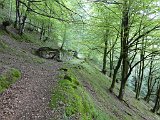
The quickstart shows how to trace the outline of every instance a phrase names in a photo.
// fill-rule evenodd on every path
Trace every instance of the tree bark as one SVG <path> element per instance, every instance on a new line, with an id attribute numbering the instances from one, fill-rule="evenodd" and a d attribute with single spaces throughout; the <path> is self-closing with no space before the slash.
<path id="1" fill-rule="evenodd" d="M 144 99 L 145 101 L 149 102 L 152 91 L 152 87 L 153 77 L 152 73 L 153 75 L 153 58 L 154 60 L 153 56 L 154 57 L 152 54 L 151 58 L 150 67 L 149 68 L 149 72 L 147 84 L 147 93 Z"/>
<path id="2" fill-rule="evenodd" d="M 143 81 L 144 71 L 144 60 L 145 62 L 144 57 L 144 53 L 145 55 L 144 48 L 144 38 L 142 41 L 142 47 L 140 56 L 140 60 L 142 60 L 140 63 L 139 71 L 137 83 L 136 94 L 136 99 L 139 99 L 140 94 Z"/>
<path id="3" fill-rule="evenodd" d="M 25 14 L 22 19 L 19 26 L 20 26 L 19 29 L 19 34 L 22 35 L 24 30 L 26 20 L 30 10 L 30 0 L 28 0 L 28 6 L 25 12 Z"/>
<path id="4" fill-rule="evenodd" d="M 17 28 L 18 27 L 18 23 L 21 24 L 19 23 L 20 19 L 20 4 L 19 0 L 16 0 L 16 19 L 14 24 L 14 28 Z"/>
<path id="5" fill-rule="evenodd" d="M 44 27 L 44 23 L 42 23 L 41 28 L 40 34 L 40 38 L 38 39 L 42 40 L 44 37 L 45 31 Z"/>
<path id="6" fill-rule="evenodd" d="M 106 74 L 106 64 L 107 60 L 106 62 L 107 58 L 107 50 L 108 42 L 109 41 L 105 40 L 105 44 L 103 56 L 103 64 L 102 73 L 105 74 Z"/>
<path id="7" fill-rule="evenodd" d="M 117 64 L 114 70 L 112 83 L 109 90 L 111 91 L 109 92 L 113 92 L 114 86 L 115 88 L 116 78 L 117 74 L 119 69 L 121 65 L 122 60 L 122 56 L 121 53 Z"/>
<path id="8" fill-rule="evenodd" d="M 113 68 L 114 70 L 113 65 L 113 58 L 114 52 L 114 48 L 112 48 L 112 49 L 109 54 L 110 54 L 110 72 L 109 77 L 111 77 L 112 79 L 113 73 Z M 112 46 L 111 42 L 110 45 L 111 46 Z"/>
<path id="9" fill-rule="evenodd" d="M 122 51 L 122 76 L 120 89 L 118 97 L 121 100 L 123 100 L 123 98 L 125 91 L 125 87 L 128 77 L 127 79 L 129 65 L 128 56 L 128 46 L 129 30 L 129 8 L 128 1 L 126 0 L 124 0 L 123 7 L 122 19 L 121 34 L 121 39 L 122 47 L 121 45 Z"/>
<path id="10" fill-rule="evenodd" d="M 160 85 L 159 88 L 157 90 L 156 99 L 155 104 L 152 110 L 153 113 L 155 113 L 159 110 L 160 104 Z"/>

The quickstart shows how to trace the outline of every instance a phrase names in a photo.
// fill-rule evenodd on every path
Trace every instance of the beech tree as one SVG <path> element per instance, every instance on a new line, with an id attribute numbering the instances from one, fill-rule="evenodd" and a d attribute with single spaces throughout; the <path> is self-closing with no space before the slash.
<path id="1" fill-rule="evenodd" d="M 111 93 L 112 92 L 114 87 L 114 85 L 116 81 L 116 75 L 121 65 L 121 61 L 122 63 L 122 74 L 121 85 L 119 94 L 118 98 L 122 100 L 123 98 L 124 93 L 125 89 L 125 85 L 134 67 L 140 63 L 143 63 L 143 60 L 150 56 L 152 54 L 156 53 L 156 51 L 152 52 L 145 56 L 142 54 L 140 59 L 139 61 L 134 63 L 135 58 L 137 55 L 139 47 L 139 44 L 140 40 L 143 40 L 144 36 L 152 32 L 158 28 L 159 28 L 159 26 L 158 24 L 154 26 L 150 29 L 145 29 L 149 27 L 148 26 L 142 27 L 142 23 L 145 21 L 142 22 L 142 18 L 144 21 L 144 18 L 143 13 L 139 25 L 139 27 L 135 33 L 133 34 L 132 32 L 134 32 L 132 27 L 135 23 L 134 24 L 135 20 L 132 21 L 131 15 L 134 14 L 131 8 L 132 8 L 135 3 L 131 1 L 124 0 L 123 3 L 122 17 L 121 34 L 121 51 L 120 56 L 114 71 L 113 79 L 112 84 L 110 88 Z M 129 51 L 133 49 L 134 54 L 130 54 L 133 56 L 129 56 Z M 133 36 L 131 38 L 130 35 L 132 33 Z M 146 20 L 146 17 L 145 18 Z"/>
<path id="2" fill-rule="evenodd" d="M 125 87 L 132 73 L 136 72 L 134 84 L 136 94 L 135 98 L 140 100 L 144 85 L 146 89 L 144 99 L 148 102 L 152 99 L 156 98 L 155 102 L 155 106 L 152 111 L 155 112 L 159 109 L 159 87 L 156 88 L 159 82 L 159 78 L 158 74 L 159 66 L 158 60 L 160 52 L 158 47 L 160 34 L 159 33 L 160 28 L 159 13 L 159 2 L 156 0 L 113 0 L 94 0 L 90 1 L 80 0 L 77 1 L 73 0 L 68 1 L 64 0 L 48 0 L 44 1 L 36 0 L 12 0 L 6 1 L 2 0 L 0 3 L 0 7 L 3 9 L 10 8 L 7 12 L 6 16 L 14 22 L 14 26 L 22 37 L 26 30 L 31 32 L 35 31 L 39 36 L 40 42 L 46 42 L 51 39 L 58 46 L 61 51 L 75 51 L 81 53 L 87 61 L 92 62 L 97 65 L 101 72 L 111 77 L 112 81 L 109 89 L 112 94 L 117 80 L 120 81 L 120 85 L 118 99 L 123 100 L 125 93 Z M 2 21 L 4 28 L 8 29 Z"/>

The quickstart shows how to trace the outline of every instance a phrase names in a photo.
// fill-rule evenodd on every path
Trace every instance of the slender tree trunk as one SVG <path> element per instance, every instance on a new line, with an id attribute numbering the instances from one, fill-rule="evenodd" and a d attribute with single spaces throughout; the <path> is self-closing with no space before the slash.
<path id="1" fill-rule="evenodd" d="M 136 92 L 138 85 L 138 69 L 136 67 L 135 72 L 135 86 L 134 91 Z"/>
<path id="2" fill-rule="evenodd" d="M 10 6 L 9 15 L 9 19 L 12 20 L 11 16 L 12 14 L 12 8 L 13 4 L 12 6 L 12 0 L 9 1 Z"/>
<path id="3" fill-rule="evenodd" d="M 65 27 L 64 31 L 62 44 L 60 50 L 63 50 L 64 45 L 65 45 L 67 34 L 67 25 L 65 23 Z"/>
<path id="4" fill-rule="evenodd" d="M 112 50 L 110 52 L 110 72 L 109 77 L 111 77 L 112 79 L 113 73 L 113 68 L 114 70 L 113 65 L 113 58 L 114 52 L 114 48 L 112 48 Z M 112 44 L 109 45 L 112 46 Z"/>
<path id="5" fill-rule="evenodd" d="M 140 62 L 139 68 L 138 77 L 136 85 L 137 85 L 136 90 L 136 99 L 140 98 L 139 97 L 140 91 L 141 88 L 140 87 L 140 80 L 141 82 L 140 77 L 141 79 L 140 75 L 141 76 L 142 69 L 141 65 L 142 67 L 142 62 Z M 141 56 L 140 54 L 140 60 L 141 58 L 142 54 Z"/>
<path id="6" fill-rule="evenodd" d="M 24 15 L 20 24 L 19 30 L 19 34 L 22 35 L 24 30 L 25 24 L 27 17 L 28 13 L 29 15 L 30 7 L 30 0 L 28 0 L 28 6 L 26 10 L 25 15 Z"/>
<path id="7" fill-rule="evenodd" d="M 42 40 L 44 36 L 44 31 L 45 31 L 44 27 L 44 23 L 42 23 L 41 27 L 40 36 L 40 40 Z"/>
<path id="8" fill-rule="evenodd" d="M 27 16 L 24 16 L 22 22 L 20 26 L 19 33 L 21 35 L 22 35 L 24 30 L 25 22 L 27 18 Z"/>
<path id="9" fill-rule="evenodd" d="M 152 110 L 153 113 L 155 113 L 159 110 L 160 104 L 160 85 L 159 88 L 158 87 L 157 92 L 155 104 Z"/>
<path id="10" fill-rule="evenodd" d="M 48 28 L 47 32 L 48 36 L 49 37 L 52 31 L 51 27 L 52 28 L 51 18 L 49 16 Z M 50 9 L 50 14 L 52 14 L 52 11 Z"/>
<path id="11" fill-rule="evenodd" d="M 120 89 L 118 97 L 120 100 L 123 100 L 123 98 L 125 91 L 125 87 L 128 77 L 127 79 L 128 71 L 128 57 L 127 50 L 123 50 L 126 52 L 124 54 L 123 52 L 123 56 L 122 67 L 122 76 Z"/>
<path id="12" fill-rule="evenodd" d="M 154 107 L 153 106 L 152 112 L 155 113 L 158 111 L 160 105 L 158 104 L 160 104 L 160 100 L 159 97 L 156 97 L 156 101 Z"/>
<path id="13" fill-rule="evenodd" d="M 18 28 L 18 22 L 20 25 L 19 21 L 20 23 L 20 4 L 19 0 L 16 0 L 16 19 L 14 25 L 15 28 Z"/>
<path id="14" fill-rule="evenodd" d="M 120 56 L 116 66 L 114 70 L 112 83 L 109 90 L 111 91 L 109 92 L 113 92 L 114 86 L 115 88 L 116 78 L 117 74 L 119 69 L 121 65 L 122 59 L 122 55 L 120 53 Z"/>
<path id="15" fill-rule="evenodd" d="M 122 24 L 121 33 L 122 51 L 122 76 L 120 89 L 118 97 L 121 100 L 123 100 L 123 98 L 125 91 L 125 87 L 128 77 L 127 79 L 128 71 L 129 64 L 128 57 L 128 45 L 129 29 L 129 7 L 128 2 L 129 1 L 125 0 L 123 4 L 123 9 Z"/>
<path id="16" fill-rule="evenodd" d="M 144 71 L 144 59 L 141 63 L 140 61 L 140 65 L 138 78 L 136 92 L 136 99 L 138 99 L 140 95 L 142 84 Z M 142 53 L 140 58 L 143 59 L 144 55 Z"/>
<path id="17" fill-rule="evenodd" d="M 147 94 L 144 99 L 147 103 L 149 103 L 152 91 L 151 93 L 151 90 L 148 90 Z"/>
<path id="18" fill-rule="evenodd" d="M 105 44 L 104 48 L 103 59 L 103 64 L 102 73 L 105 74 L 106 74 L 106 66 L 107 58 L 107 54 L 108 40 L 108 36 L 109 30 L 107 28 L 105 32 L 104 39 L 105 43 L 103 44 Z"/>
<path id="19" fill-rule="evenodd" d="M 152 93 L 152 85 L 153 77 L 152 73 L 153 69 L 153 57 L 154 57 L 152 54 L 151 59 L 151 60 L 149 72 L 147 84 L 147 94 L 144 99 L 145 101 L 149 102 L 151 93 Z"/>
<path id="20" fill-rule="evenodd" d="M 103 56 L 103 64 L 102 73 L 105 74 L 106 74 L 106 64 L 107 56 L 107 52 L 108 40 L 105 40 L 105 44 Z"/>

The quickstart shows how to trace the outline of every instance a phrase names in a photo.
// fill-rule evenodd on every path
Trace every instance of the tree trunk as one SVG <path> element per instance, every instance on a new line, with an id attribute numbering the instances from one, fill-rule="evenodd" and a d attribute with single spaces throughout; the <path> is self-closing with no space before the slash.
<path id="1" fill-rule="evenodd" d="M 22 19 L 19 26 L 20 26 L 19 29 L 19 34 L 22 35 L 24 30 L 25 24 L 26 18 L 27 20 L 27 15 L 29 14 L 30 8 L 30 0 L 28 0 L 28 6 L 25 12 L 25 14 Z"/>
<path id="2" fill-rule="evenodd" d="M 45 31 L 44 27 L 44 23 L 42 23 L 42 25 L 40 33 L 40 40 L 42 40 L 44 36 L 44 31 Z"/>
<path id="3" fill-rule="evenodd" d="M 19 33 L 21 35 L 22 35 L 24 30 L 25 22 L 27 18 L 27 16 L 24 16 L 22 22 L 20 26 Z"/>
<path id="4" fill-rule="evenodd" d="M 144 48 L 144 37 L 142 40 L 141 52 L 140 56 L 140 60 L 142 60 L 140 63 L 138 77 L 136 91 L 136 99 L 140 99 L 139 98 L 141 92 L 141 89 L 143 81 L 144 71 L 144 57 L 145 53 Z"/>
<path id="5" fill-rule="evenodd" d="M 128 55 L 126 50 L 123 50 L 126 52 L 122 54 L 125 54 L 123 55 L 122 68 L 122 76 L 120 89 L 118 97 L 120 100 L 123 100 L 123 98 L 125 91 L 125 87 L 128 77 L 127 79 L 128 71 Z"/>
<path id="6" fill-rule="evenodd" d="M 159 88 L 158 87 L 157 92 L 155 104 L 152 110 L 153 113 L 155 113 L 159 110 L 160 104 L 160 85 Z"/>
<path id="7" fill-rule="evenodd" d="M 17 28 L 18 27 L 18 23 L 21 24 L 19 23 L 20 19 L 20 4 L 19 0 L 16 0 L 16 19 L 14 24 L 14 28 Z"/>
<path id="8" fill-rule="evenodd" d="M 138 77 L 136 91 L 136 99 L 139 99 L 141 89 L 142 85 L 143 77 L 143 71 L 144 63 L 142 62 L 140 62 L 139 72 Z M 140 58 L 142 59 L 142 54 Z"/>
<path id="9" fill-rule="evenodd" d="M 105 74 L 106 74 L 106 62 L 107 58 L 106 60 L 107 56 L 107 50 L 108 42 L 109 41 L 105 40 L 105 44 L 103 56 L 103 64 L 102 73 Z"/>
<path id="10" fill-rule="evenodd" d="M 152 54 L 151 59 L 151 60 L 149 72 L 147 84 L 147 94 L 144 99 L 145 101 L 149 102 L 152 91 L 152 85 L 153 77 L 152 72 L 153 74 L 152 70 L 153 72 L 153 57 L 154 57 Z"/>
<path id="11" fill-rule="evenodd" d="M 65 23 L 65 27 L 64 31 L 62 44 L 60 50 L 63 50 L 63 48 L 66 42 L 67 32 L 67 25 Z"/>
<path id="12" fill-rule="evenodd" d="M 12 4 L 12 0 L 9 0 L 10 7 L 9 10 L 9 18 L 11 21 L 12 17 L 11 18 L 12 15 L 12 9 L 13 5 Z"/>
<path id="13" fill-rule="evenodd" d="M 125 87 L 128 77 L 127 79 L 128 71 L 129 64 L 128 57 L 128 46 L 129 30 L 129 7 L 128 2 L 129 1 L 125 0 L 123 4 L 122 22 L 121 31 L 121 41 L 122 45 L 121 43 L 122 47 L 121 45 L 122 51 L 122 76 L 120 89 L 118 97 L 121 100 L 123 100 L 123 98 L 125 91 Z"/>
<path id="14" fill-rule="evenodd" d="M 136 92 L 138 85 L 138 68 L 139 67 L 135 68 L 135 81 L 134 92 Z"/>
<path id="15" fill-rule="evenodd" d="M 113 61 L 114 57 L 113 59 L 114 51 L 114 46 L 110 51 L 109 55 L 110 53 L 110 70 L 109 77 L 113 78 L 111 77 L 113 77 L 113 72 L 114 66 L 113 65 Z M 110 46 L 112 46 L 112 41 L 110 39 Z"/>
<path id="16" fill-rule="evenodd" d="M 109 90 L 111 91 L 109 92 L 113 92 L 113 90 L 115 86 L 117 73 L 121 65 L 122 60 L 122 56 L 121 53 L 117 64 L 114 70 L 112 83 Z"/>
<path id="17" fill-rule="evenodd" d="M 147 93 L 147 94 L 144 99 L 147 103 L 149 103 L 151 94 L 151 90 L 150 89 Z"/>

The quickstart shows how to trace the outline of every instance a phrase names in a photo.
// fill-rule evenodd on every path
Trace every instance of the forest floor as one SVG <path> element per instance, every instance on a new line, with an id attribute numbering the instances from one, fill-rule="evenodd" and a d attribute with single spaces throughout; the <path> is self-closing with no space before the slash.
<path id="1" fill-rule="evenodd" d="M 2 72 L 7 68 L 9 67 L 18 69 L 21 71 L 22 75 L 20 80 L 14 84 L 8 89 L 0 95 L 0 120 L 47 120 L 50 118 L 52 118 L 53 114 L 51 109 L 48 105 L 50 101 L 51 97 L 51 91 L 55 84 L 57 80 L 56 75 L 58 74 L 58 70 L 61 65 L 62 64 L 52 60 L 45 60 L 38 58 L 38 57 L 31 54 L 32 48 L 36 49 L 40 46 L 29 43 L 23 42 L 19 42 L 10 37 L 8 34 L 4 34 L 0 36 L 0 41 L 4 44 L 6 45 L 6 49 L 0 52 L 0 72 Z"/>
<path id="2" fill-rule="evenodd" d="M 3 31 L 0 31 L 0 43 L 3 47 L 0 46 L 0 74 L 8 68 L 14 68 L 19 69 L 22 75 L 20 79 L 16 83 L 12 85 L 6 90 L 0 94 L 0 120 L 50 120 L 51 118 L 54 120 L 81 120 L 76 117 L 73 119 L 60 119 L 60 117 L 65 114 L 62 113 L 56 118 L 57 113 L 49 105 L 53 96 L 53 89 L 56 88 L 62 73 L 59 69 L 65 66 L 76 78 L 79 82 L 77 83 L 81 85 L 74 86 L 73 92 L 77 98 L 82 98 L 77 94 L 81 89 L 85 96 L 81 95 L 84 97 L 89 96 L 89 105 L 91 101 L 96 105 L 98 110 L 96 111 L 97 119 L 81 119 L 84 120 L 159 120 L 160 118 L 156 115 L 150 112 L 151 106 L 142 101 L 135 100 L 133 92 L 127 88 L 126 90 L 125 101 L 119 101 L 116 96 L 118 92 L 118 87 L 116 85 L 115 94 L 111 94 L 108 90 L 111 80 L 99 72 L 98 69 L 93 68 L 94 65 L 89 65 L 85 63 L 80 63 L 80 65 L 71 61 L 71 65 L 66 65 L 62 62 L 57 62 L 53 60 L 46 60 L 32 54 L 34 49 L 41 47 L 40 45 L 31 43 L 29 42 L 25 42 L 25 38 L 18 37 L 16 32 L 14 29 L 10 29 L 9 34 Z M 77 100 L 78 105 L 82 102 Z M 61 89 L 57 92 L 60 92 L 65 89 Z M 60 100 L 60 105 L 63 105 L 61 101 Z M 91 110 L 87 107 L 88 111 Z M 76 113 L 80 109 L 75 109 L 77 110 Z M 71 85 L 70 83 L 66 85 Z M 70 112 L 75 112 L 74 110 Z M 64 94 L 67 95 L 67 93 Z"/>

